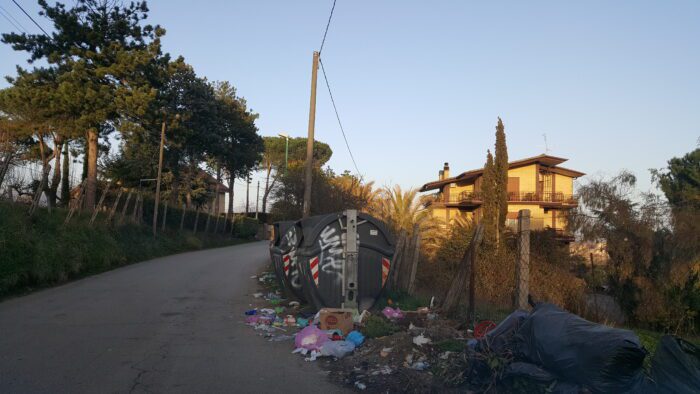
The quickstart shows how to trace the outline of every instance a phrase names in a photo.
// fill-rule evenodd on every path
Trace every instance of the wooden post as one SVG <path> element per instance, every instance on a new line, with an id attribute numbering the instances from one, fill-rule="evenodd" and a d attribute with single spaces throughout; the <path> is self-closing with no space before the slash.
<path id="1" fill-rule="evenodd" d="M 311 192 L 312 182 L 313 160 L 314 133 L 315 129 L 316 98 L 317 78 L 317 73 L 320 53 L 315 51 L 313 53 L 312 67 L 311 90 L 308 130 L 305 171 L 304 193 L 303 208 L 303 214 L 302 218 L 306 218 L 310 216 L 311 208 Z"/>
<path id="2" fill-rule="evenodd" d="M 164 205 L 164 209 L 161 230 L 163 232 L 165 231 L 167 214 L 168 208 L 168 200 L 166 200 Z"/>
<path id="3" fill-rule="evenodd" d="M 124 205 L 122 209 L 121 216 L 119 220 L 119 224 L 123 223 L 126 217 L 127 213 L 128 206 L 133 193 L 133 190 L 129 190 L 129 192 L 125 201 Z"/>
<path id="4" fill-rule="evenodd" d="M 407 236 L 405 230 L 401 230 L 397 238 L 397 242 L 394 255 L 390 273 L 387 285 L 388 289 L 394 291 L 398 290 L 398 279 L 400 275 L 399 273 L 404 255 L 404 247 L 406 240 Z"/>
<path id="5" fill-rule="evenodd" d="M 75 202 L 71 205 L 70 203 L 70 208 L 68 214 L 65 219 L 63 225 L 67 225 L 72 217 L 76 211 L 77 210 L 79 210 L 82 205 L 82 198 L 85 185 L 85 181 L 83 181 L 80 185 L 78 191 L 78 195 Z"/>
<path id="6" fill-rule="evenodd" d="M 479 223 L 476 227 L 469 245 L 463 256 L 458 270 L 443 301 L 440 309 L 447 314 L 453 314 L 458 308 L 466 287 L 469 283 L 469 298 L 468 323 L 472 322 L 474 316 L 475 304 L 475 269 L 479 246 L 482 244 L 484 229 L 483 224 Z"/>
<path id="7" fill-rule="evenodd" d="M 199 207 L 196 207 L 195 210 L 196 210 L 195 221 L 193 230 L 193 234 L 196 234 L 198 225 L 198 222 L 200 210 Z"/>
<path id="8" fill-rule="evenodd" d="M 141 199 L 141 193 L 142 192 L 138 191 L 136 197 L 134 208 L 132 212 L 132 221 L 135 222 L 137 221 L 137 216 L 139 207 L 139 203 Z"/>
<path id="9" fill-rule="evenodd" d="M 155 197 L 154 206 L 152 228 L 153 236 L 156 237 L 157 228 L 157 224 L 159 204 L 160 195 L 161 181 L 163 158 L 163 154 L 165 138 L 166 125 L 165 118 L 162 123 L 160 143 L 159 152 L 159 160 L 157 176 L 156 185 L 156 193 Z"/>
<path id="10" fill-rule="evenodd" d="M 415 278 L 416 276 L 418 263 L 420 259 L 420 249 L 421 237 L 419 227 L 417 224 L 414 227 L 414 251 L 412 257 L 412 261 L 410 266 L 410 270 L 408 274 L 408 282 L 406 288 L 406 292 L 409 294 L 413 294 L 415 289 Z"/>
<path id="11" fill-rule="evenodd" d="M 182 211 L 182 213 L 180 223 L 180 231 L 182 232 L 184 227 L 184 223 L 187 210 L 187 208 L 186 204 L 183 204 Z"/>
<path id="12" fill-rule="evenodd" d="M 101 208 L 105 198 L 109 190 L 110 186 L 109 183 L 104 190 L 100 198 L 98 203 L 95 207 L 90 221 L 89 224 L 92 225 L 97 217 L 98 213 Z"/>
<path id="13" fill-rule="evenodd" d="M 521 309 L 528 309 L 529 281 L 530 245 L 530 210 L 519 210 L 518 217 L 518 247 L 516 259 L 515 281 L 516 279 L 515 287 L 514 308 Z"/>
<path id="14" fill-rule="evenodd" d="M 123 193 L 123 189 L 120 188 L 117 198 L 116 198 L 112 208 L 110 211 L 108 218 L 106 222 L 111 223 L 114 216 L 116 212 L 118 205 L 118 204 Z"/>

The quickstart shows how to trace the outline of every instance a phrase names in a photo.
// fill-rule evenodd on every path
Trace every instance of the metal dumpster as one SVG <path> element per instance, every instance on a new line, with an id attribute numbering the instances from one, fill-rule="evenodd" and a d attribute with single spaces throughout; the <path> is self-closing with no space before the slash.
<path id="1" fill-rule="evenodd" d="M 305 302 L 304 295 L 302 291 L 299 272 L 297 264 L 296 251 L 300 238 L 300 229 L 295 220 L 273 223 L 275 233 L 270 249 L 271 258 L 273 262 L 275 273 L 282 289 L 290 296 Z"/>
<path id="2" fill-rule="evenodd" d="M 394 241 L 382 222 L 364 213 L 358 213 L 355 209 L 338 213 L 311 217 L 299 222 L 302 233 L 302 240 L 296 252 L 302 279 L 302 287 L 307 301 L 316 308 L 335 307 L 369 309 L 379 296 L 388 278 L 394 253 Z"/>

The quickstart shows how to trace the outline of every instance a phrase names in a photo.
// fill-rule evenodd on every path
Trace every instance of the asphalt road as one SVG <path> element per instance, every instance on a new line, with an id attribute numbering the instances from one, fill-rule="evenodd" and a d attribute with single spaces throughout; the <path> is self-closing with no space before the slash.
<path id="1" fill-rule="evenodd" d="M 125 393 L 129 392 L 184 393 L 339 392 L 339 387 L 332 385 L 317 365 L 303 361 L 302 357 L 291 354 L 291 342 L 270 343 L 243 324 L 243 313 L 252 301 L 248 294 L 256 291 L 256 281 L 249 278 L 270 260 L 266 241 L 188 253 L 150 260 L 0 303 L 0 393 Z"/>

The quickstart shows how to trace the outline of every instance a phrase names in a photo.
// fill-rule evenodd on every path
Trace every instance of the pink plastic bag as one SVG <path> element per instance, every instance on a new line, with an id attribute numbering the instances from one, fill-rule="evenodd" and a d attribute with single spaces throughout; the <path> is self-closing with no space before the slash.
<path id="1" fill-rule="evenodd" d="M 381 310 L 385 317 L 386 317 L 391 320 L 394 319 L 399 319 L 404 317 L 402 311 L 398 308 L 395 309 L 388 306 Z"/>
<path id="2" fill-rule="evenodd" d="M 259 316 L 255 315 L 251 315 L 253 316 L 247 316 L 246 319 L 246 323 L 249 324 L 255 324 L 258 322 L 259 318 Z"/>
<path id="3" fill-rule="evenodd" d="M 320 330 L 319 328 L 314 325 L 309 325 L 297 333 L 295 339 L 295 344 L 296 348 L 303 348 L 309 350 L 319 350 L 325 342 L 329 341 L 329 339 L 324 331 Z"/>

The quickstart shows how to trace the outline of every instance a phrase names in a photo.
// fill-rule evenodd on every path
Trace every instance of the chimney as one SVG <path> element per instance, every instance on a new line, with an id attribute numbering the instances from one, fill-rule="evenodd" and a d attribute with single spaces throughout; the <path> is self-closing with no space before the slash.
<path id="1" fill-rule="evenodd" d="M 443 170 L 440 170 L 439 173 L 438 180 L 443 180 L 444 177 Z"/>
<path id="2" fill-rule="evenodd" d="M 443 170 L 441 172 L 443 176 L 443 179 L 446 179 L 450 177 L 450 174 L 449 163 L 445 161 Z"/>

